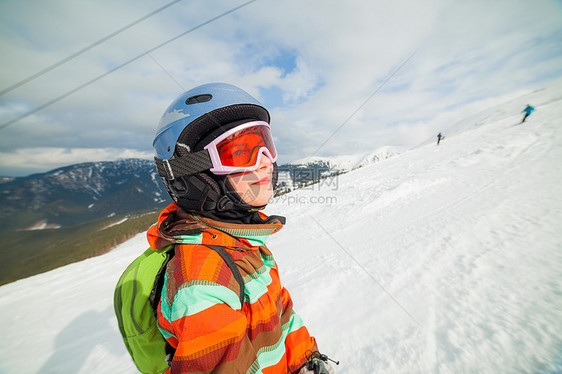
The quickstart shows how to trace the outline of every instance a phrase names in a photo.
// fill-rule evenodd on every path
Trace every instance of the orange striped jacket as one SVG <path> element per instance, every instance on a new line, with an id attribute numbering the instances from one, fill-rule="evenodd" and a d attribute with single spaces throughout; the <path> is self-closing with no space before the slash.
<path id="1" fill-rule="evenodd" d="M 163 335 L 176 350 L 169 372 L 174 373 L 262 373 L 266 374 L 295 373 L 304 365 L 309 354 L 317 349 L 315 339 L 310 336 L 302 320 L 293 310 L 291 297 L 280 281 L 277 265 L 264 243 L 267 238 L 283 226 L 278 220 L 268 224 L 245 225 L 220 222 L 187 213 L 173 203 L 162 212 L 157 223 L 150 228 L 147 235 L 152 249 L 175 243 L 176 254 L 167 267 L 161 301 L 158 307 L 158 324 Z M 218 254 L 204 245 L 218 245 L 224 247 L 234 260 L 244 280 L 244 304 L 240 304 L 240 287 L 230 269 Z"/>

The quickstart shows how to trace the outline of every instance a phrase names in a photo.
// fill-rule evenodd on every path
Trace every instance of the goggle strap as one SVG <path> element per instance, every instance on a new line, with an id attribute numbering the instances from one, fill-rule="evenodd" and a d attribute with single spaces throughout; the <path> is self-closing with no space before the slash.
<path id="1" fill-rule="evenodd" d="M 198 152 L 190 153 L 181 157 L 170 159 L 170 160 L 154 158 L 156 166 L 157 172 L 160 176 L 170 180 L 198 173 L 212 168 L 213 166 L 208 150 L 204 150 Z"/>

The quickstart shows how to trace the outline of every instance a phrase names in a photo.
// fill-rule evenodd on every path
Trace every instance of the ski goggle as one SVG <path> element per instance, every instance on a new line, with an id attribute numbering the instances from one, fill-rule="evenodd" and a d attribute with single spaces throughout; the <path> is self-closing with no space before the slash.
<path id="1" fill-rule="evenodd" d="M 221 135 L 204 147 L 209 153 L 213 166 L 210 171 L 219 175 L 258 170 L 262 158 L 264 154 L 274 163 L 277 159 L 277 154 L 271 134 L 269 123 L 262 121 L 253 121 L 237 126 Z"/>

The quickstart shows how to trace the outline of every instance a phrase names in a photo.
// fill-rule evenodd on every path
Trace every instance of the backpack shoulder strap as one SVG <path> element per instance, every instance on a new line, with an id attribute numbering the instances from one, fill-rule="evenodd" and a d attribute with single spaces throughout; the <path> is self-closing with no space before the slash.
<path id="1" fill-rule="evenodd" d="M 152 308 L 154 316 L 158 320 L 157 312 L 157 308 L 161 297 L 167 265 L 171 259 L 175 256 L 175 247 L 172 243 L 166 253 L 166 257 L 163 262 L 155 277 L 154 283 L 148 299 Z M 164 339 L 165 343 L 165 347 L 164 348 L 166 356 L 165 358 L 168 365 L 170 367 L 176 350 L 172 347 L 168 341 Z"/>
<path id="2" fill-rule="evenodd" d="M 164 282 L 164 276 L 168 262 L 175 256 L 175 248 L 172 244 L 172 248 L 167 251 L 166 257 L 159 270 L 155 278 L 155 281 L 149 297 L 149 300 L 155 316 L 157 317 L 157 307 L 160 300 Z M 240 293 L 239 298 L 242 306 L 245 298 L 244 293 L 245 287 L 243 278 L 238 268 L 230 254 L 222 246 L 208 245 L 204 245 L 218 253 L 230 269 L 235 279 L 238 283 L 240 288 Z"/>
<path id="3" fill-rule="evenodd" d="M 174 245 L 171 245 L 171 248 L 166 251 L 166 257 L 156 275 L 153 287 L 148 298 L 150 303 L 153 310 L 154 315 L 157 319 L 157 310 L 158 304 L 161 298 L 161 295 L 164 283 L 164 273 L 165 275 L 167 265 L 172 258 L 174 257 L 175 253 L 175 249 Z"/>
<path id="4" fill-rule="evenodd" d="M 157 319 L 157 307 L 160 300 L 164 282 L 164 277 L 168 263 L 175 256 L 175 249 L 174 245 L 171 245 L 171 249 L 167 250 L 166 257 L 159 270 L 155 278 L 154 284 L 148 299 L 152 307 L 154 315 Z M 233 259 L 222 246 L 206 245 L 208 247 L 218 253 L 228 266 L 232 272 L 235 279 L 239 284 L 240 288 L 240 296 L 241 307 L 244 303 L 244 282 L 240 272 Z M 170 367 L 175 353 L 175 349 L 166 341 L 165 349 L 166 355 L 166 361 Z"/>
<path id="5" fill-rule="evenodd" d="M 244 294 L 244 281 L 240 272 L 238 268 L 230 254 L 222 246 L 210 245 L 204 245 L 218 253 L 228 266 L 230 269 L 235 279 L 238 283 L 240 287 L 240 295 L 239 295 L 241 306 L 243 306 L 245 297 Z"/>

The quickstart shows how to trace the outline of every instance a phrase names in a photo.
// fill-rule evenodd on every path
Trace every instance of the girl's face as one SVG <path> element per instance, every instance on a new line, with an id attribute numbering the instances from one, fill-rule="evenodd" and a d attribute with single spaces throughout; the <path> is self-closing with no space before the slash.
<path id="1" fill-rule="evenodd" d="M 272 183 L 273 165 L 270 159 L 263 153 L 261 159 L 259 168 L 253 171 L 231 174 L 227 176 L 228 180 L 235 191 L 242 199 L 246 203 L 251 206 L 262 206 L 268 204 L 273 197 L 274 193 Z"/>

